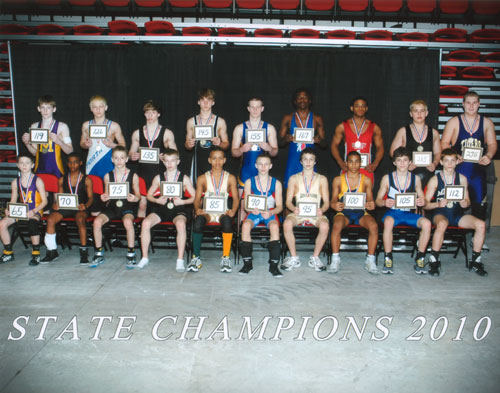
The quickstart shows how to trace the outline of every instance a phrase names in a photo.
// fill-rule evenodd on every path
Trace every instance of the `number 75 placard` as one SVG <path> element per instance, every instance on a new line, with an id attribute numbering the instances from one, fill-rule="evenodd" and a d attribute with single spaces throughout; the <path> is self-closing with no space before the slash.
<path id="1" fill-rule="evenodd" d="M 110 182 L 108 185 L 108 194 L 110 199 L 126 199 L 128 195 L 129 191 L 129 183 L 127 182 Z"/>

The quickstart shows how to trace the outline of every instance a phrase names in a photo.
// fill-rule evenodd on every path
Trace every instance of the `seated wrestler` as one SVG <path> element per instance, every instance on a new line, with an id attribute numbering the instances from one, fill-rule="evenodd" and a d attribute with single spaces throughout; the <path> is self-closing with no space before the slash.
<path id="1" fill-rule="evenodd" d="M 147 199 L 149 203 L 148 216 L 141 222 L 141 244 L 142 258 L 136 267 L 142 268 L 149 263 L 148 254 L 151 241 L 151 229 L 161 222 L 173 222 L 176 228 L 177 234 L 177 244 L 178 254 L 176 264 L 176 270 L 179 272 L 184 272 L 184 254 L 186 242 L 186 232 L 187 216 L 186 205 L 192 204 L 194 200 L 195 192 L 190 178 L 185 174 L 177 169 L 180 162 L 178 150 L 168 148 L 162 150 L 161 160 L 166 168 L 165 172 L 154 177 L 147 194 Z M 182 197 L 170 197 L 163 195 L 160 188 L 162 182 L 182 182 L 181 193 Z M 184 195 L 186 191 L 190 196 L 189 198 Z"/>
<path id="2" fill-rule="evenodd" d="M 472 260 L 469 264 L 469 270 L 475 272 L 481 276 L 487 275 L 482 262 L 481 264 L 481 251 L 484 243 L 485 237 L 486 226 L 484 221 L 472 215 L 464 214 L 464 209 L 468 208 L 471 204 L 469 196 L 467 178 L 463 175 L 456 172 L 456 168 L 459 157 L 457 153 L 451 148 L 447 148 L 442 151 L 441 156 L 441 164 L 443 168 L 442 172 L 432 177 L 427 184 L 426 197 L 427 203 L 425 208 L 432 211 L 432 219 L 436 228 L 432 239 L 432 250 L 429 259 L 429 274 L 439 276 L 439 269 L 441 265 L 439 258 L 439 252 L 443 243 L 444 235 L 448 225 L 457 226 L 469 229 L 474 229 Z M 464 185 L 463 195 L 463 199 L 459 200 L 448 200 L 446 197 L 446 186 Z M 431 201 L 435 195 L 435 201 Z"/>
<path id="3" fill-rule="evenodd" d="M 242 241 L 240 249 L 244 264 L 239 274 L 246 275 L 253 269 L 252 260 L 252 248 L 251 229 L 261 223 L 265 224 L 270 233 L 270 240 L 268 244 L 269 256 L 269 272 L 276 278 L 281 278 L 282 276 L 278 266 L 280 258 L 279 227 L 279 220 L 277 215 L 281 213 L 282 209 L 282 187 L 280 182 L 276 179 L 270 176 L 269 172 L 272 167 L 270 155 L 265 151 L 257 157 L 255 165 L 258 171 L 257 175 L 246 180 L 244 187 L 244 194 L 247 201 L 250 195 L 265 196 L 267 201 L 265 210 L 260 210 L 246 203 L 244 207 L 248 214 L 242 224 L 241 231 Z"/>
<path id="4" fill-rule="evenodd" d="M 399 225 L 404 225 L 420 229 L 420 233 L 418 243 L 418 249 L 415 261 L 414 269 L 417 274 L 427 274 L 427 269 L 425 263 L 425 254 L 431 231 L 431 223 L 428 219 L 408 208 L 396 208 L 395 201 L 397 194 L 403 194 L 416 193 L 415 205 L 418 207 L 424 207 L 426 202 L 422 188 L 420 178 L 408 170 L 411 162 L 410 153 L 408 149 L 404 147 L 399 147 L 394 151 L 393 158 L 397 170 L 385 175 L 382 179 L 376 200 L 376 206 L 388 208 L 382 219 L 384 226 L 383 236 L 384 252 L 384 265 L 382 271 L 385 275 L 394 273 L 392 250 L 393 240 L 393 228 Z"/>
<path id="5" fill-rule="evenodd" d="M 286 218 L 283 224 L 283 230 L 285 239 L 291 256 L 287 257 L 281 266 L 282 270 L 290 270 L 301 266 L 301 261 L 296 252 L 295 239 L 293 231 L 294 226 L 301 225 L 309 223 L 319 229 L 316 239 L 313 253 L 308 262 L 309 267 L 313 268 L 317 271 L 323 271 L 326 267 L 319 257 L 321 251 L 327 238 L 329 229 L 329 221 L 325 214 L 329 208 L 329 199 L 328 182 L 326 177 L 315 172 L 314 168 L 317 159 L 316 152 L 313 148 L 308 147 L 301 151 L 300 160 L 303 170 L 291 176 L 288 183 L 285 205 L 291 212 Z M 317 207 L 315 217 L 301 216 L 297 205 L 302 202 L 310 202 L 315 203 Z"/>
<path id="6" fill-rule="evenodd" d="M 374 217 L 367 213 L 365 209 L 370 210 L 375 210 L 375 204 L 373 199 L 372 184 L 370 177 L 360 173 L 361 161 L 361 156 L 359 152 L 355 151 L 351 151 L 347 156 L 346 160 L 347 166 L 345 173 L 334 178 L 332 188 L 332 193 L 331 206 L 337 213 L 334 218 L 331 236 L 332 251 L 333 251 L 331 264 L 328 267 L 328 273 L 335 273 L 339 271 L 341 261 L 339 256 L 342 229 L 350 224 L 359 225 L 369 231 L 368 242 L 368 251 L 365 263 L 365 269 L 370 273 L 375 274 L 379 274 L 376 264 L 375 252 L 378 240 L 378 226 Z M 350 208 L 346 208 L 345 193 L 365 193 L 365 204 L 363 209 Z"/>
<path id="7" fill-rule="evenodd" d="M 194 219 L 192 239 L 193 245 L 193 256 L 187 268 L 188 271 L 196 272 L 201 268 L 202 264 L 200 257 L 201 244 L 203 235 L 203 229 L 207 223 L 215 222 L 220 224 L 222 232 L 223 254 L 221 260 L 221 272 L 232 272 L 230 256 L 231 245 L 233 236 L 233 220 L 239 205 L 239 201 L 237 189 L 237 184 L 235 176 L 222 169 L 226 161 L 225 154 L 221 147 L 216 146 L 211 149 L 208 161 L 211 167 L 211 169 L 198 177 L 196 184 L 196 191 L 194 203 L 195 221 Z M 215 206 L 218 205 L 217 201 L 212 200 L 211 206 L 203 206 L 203 199 L 206 197 L 223 197 L 223 203 L 224 213 L 218 213 L 214 212 Z M 230 206 L 228 199 L 231 196 L 232 205 Z"/>
<path id="8" fill-rule="evenodd" d="M 48 263 L 58 258 L 56 239 L 56 225 L 64 218 L 73 216 L 78 228 L 80 239 L 80 264 L 88 264 L 87 233 L 86 220 L 89 214 L 88 210 L 93 202 L 93 192 L 91 179 L 81 172 L 81 168 L 83 161 L 77 153 L 71 153 L 67 159 L 67 165 L 70 172 L 58 179 L 58 193 L 76 194 L 78 197 L 78 205 L 76 210 L 70 210 L 60 209 L 56 201 L 53 206 L 53 210 L 47 219 L 47 227 L 44 241 L 47 248 L 46 256 L 41 261 L 41 263 Z"/>
<path id="9" fill-rule="evenodd" d="M 47 203 L 44 181 L 32 172 L 34 166 L 33 157 L 26 155 L 20 155 L 17 159 L 17 166 L 21 175 L 15 178 L 11 183 L 11 196 L 10 203 L 19 203 L 28 205 L 27 209 L 28 229 L 31 239 L 33 249 L 29 265 L 34 266 L 38 265 L 40 261 L 40 246 L 39 223 L 43 210 Z M 3 253 L 0 259 L 0 264 L 15 260 L 9 231 L 9 227 L 18 220 L 7 215 L 0 220 L 0 235 L 4 248 Z"/>
<path id="10" fill-rule="evenodd" d="M 127 256 L 127 266 L 136 264 L 134 219 L 140 199 L 139 182 L 139 176 L 127 167 L 128 155 L 127 149 L 120 145 L 112 149 L 112 162 L 115 168 L 104 176 L 104 188 L 105 192 L 101 195 L 101 200 L 106 203 L 105 209 L 98 215 L 94 221 L 93 226 L 95 254 L 89 267 L 93 268 L 97 267 L 105 261 L 104 256 L 104 250 L 102 244 L 102 227 L 111 220 L 121 219 L 126 230 L 126 234 L 128 247 Z M 125 199 L 110 199 L 109 191 L 110 183 L 128 183 L 128 193 Z"/>

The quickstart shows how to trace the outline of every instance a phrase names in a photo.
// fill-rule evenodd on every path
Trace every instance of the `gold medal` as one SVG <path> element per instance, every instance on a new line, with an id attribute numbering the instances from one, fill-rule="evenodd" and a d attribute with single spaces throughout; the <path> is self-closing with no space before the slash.
<path id="1" fill-rule="evenodd" d="M 422 152 L 424 149 L 422 145 L 419 145 L 417 148 L 418 152 Z"/>
<path id="2" fill-rule="evenodd" d="M 118 207 L 122 207 L 123 205 L 123 204 L 122 200 L 117 200 L 116 205 Z"/>
<path id="3" fill-rule="evenodd" d="M 451 201 L 447 203 L 446 207 L 449 208 L 453 208 L 453 202 Z"/>
<path id="4" fill-rule="evenodd" d="M 173 209 L 174 207 L 174 206 L 173 202 L 168 202 L 167 204 L 167 208 L 169 209 Z"/>

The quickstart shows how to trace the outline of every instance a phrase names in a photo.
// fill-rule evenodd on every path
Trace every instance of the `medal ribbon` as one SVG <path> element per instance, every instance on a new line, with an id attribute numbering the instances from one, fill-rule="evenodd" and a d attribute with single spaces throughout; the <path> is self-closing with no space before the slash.
<path id="1" fill-rule="evenodd" d="M 311 112 L 309 112 L 307 118 L 306 117 L 305 127 L 298 113 L 296 112 L 295 111 L 295 115 L 298 120 L 299 124 L 300 124 L 301 128 L 307 128 L 307 124 L 309 123 L 309 119 L 310 119 Z M 305 143 L 302 143 L 300 146 L 300 151 L 302 151 L 305 147 L 306 146 Z"/>
<path id="2" fill-rule="evenodd" d="M 33 180 L 34 176 L 31 172 L 30 175 L 28 179 L 26 190 L 26 192 L 25 194 L 22 188 L 22 177 L 19 178 L 19 183 L 18 181 L 21 197 L 23 203 L 28 203 L 28 201 L 29 189 Z"/>
<path id="3" fill-rule="evenodd" d="M 312 187 L 312 183 L 314 179 L 315 175 L 314 172 L 309 183 L 309 185 L 307 184 L 306 179 L 304 173 L 303 174 L 303 179 L 304 185 L 306 192 L 306 197 L 309 197 L 311 188 Z"/>
<path id="4" fill-rule="evenodd" d="M 470 127 L 468 122 L 465 116 L 466 115 L 463 115 L 464 125 L 466 130 L 470 135 L 472 138 L 472 134 L 473 135 L 476 123 L 479 117 L 480 116 L 476 116 L 473 123 L 472 128 Z"/>
<path id="5" fill-rule="evenodd" d="M 448 183 L 446 179 L 446 177 L 443 172 L 441 172 L 441 176 L 445 185 L 446 186 L 453 185 L 455 184 L 456 172 L 454 173 L 451 183 Z"/>
<path id="6" fill-rule="evenodd" d="M 266 197 L 266 199 L 271 186 L 271 178 L 272 177 L 268 176 L 268 180 L 265 192 L 265 194 L 264 195 L 264 191 L 260 181 L 260 177 L 258 176 L 256 176 L 257 183 L 257 187 L 260 192 L 260 194 Z"/>
<path id="7" fill-rule="evenodd" d="M 418 138 L 418 142 L 420 145 L 422 144 L 425 130 L 425 123 L 422 130 L 422 132 L 420 132 L 414 122 L 413 124 L 414 128 Z"/>
<path id="8" fill-rule="evenodd" d="M 213 114 L 211 112 L 210 115 L 207 120 L 205 124 L 206 125 L 208 125 L 210 122 L 212 118 Z M 203 120 L 199 114 L 198 116 L 199 122 L 202 126 L 203 124 Z"/>
<path id="9" fill-rule="evenodd" d="M 77 194 L 78 192 L 78 188 L 80 181 L 82 177 L 82 173 L 80 172 L 78 176 L 78 178 L 75 187 L 75 188 L 74 192 L 71 183 L 71 177 L 68 173 L 68 183 L 69 189 L 71 194 Z"/>
<path id="10" fill-rule="evenodd" d="M 150 140 L 149 135 L 149 131 L 147 127 L 146 125 L 146 131 L 147 139 L 146 137 L 148 144 L 149 148 L 152 148 L 155 140 L 161 128 L 161 124 L 160 126 L 159 123 L 155 130 L 152 138 Z"/>
<path id="11" fill-rule="evenodd" d="M 180 171 L 177 170 L 175 175 L 174 178 L 173 182 L 177 182 L 178 179 L 180 174 Z M 165 178 L 167 182 L 169 182 L 168 177 L 168 173 L 166 170 L 165 174 Z"/>
<path id="12" fill-rule="evenodd" d="M 351 188 L 348 180 L 347 173 L 345 175 L 345 180 L 348 188 L 348 192 L 354 192 L 350 190 L 352 189 Z M 355 191 L 359 189 L 361 180 L 361 175 L 359 175 L 359 179 L 358 184 L 355 190 Z"/>
<path id="13" fill-rule="evenodd" d="M 355 131 L 357 138 L 358 142 L 360 137 L 360 136 L 363 130 L 364 126 L 366 122 L 366 118 L 363 122 L 359 130 L 358 128 L 354 119 L 355 118 L 352 118 L 353 126 L 354 124 Z"/>
<path id="14" fill-rule="evenodd" d="M 223 183 L 224 175 L 224 171 L 222 171 L 219 183 L 220 184 L 216 185 L 215 180 L 213 176 L 212 170 L 211 172 L 211 177 L 212 181 L 216 196 L 219 196 L 220 194 L 220 189 Z"/>
<path id="15" fill-rule="evenodd" d="M 124 182 L 124 181 L 126 178 L 129 172 L 128 173 L 126 169 L 125 172 L 120 182 Z M 116 170 L 113 170 L 114 173 L 115 183 L 117 180 Z"/>
<path id="16" fill-rule="evenodd" d="M 399 193 L 406 193 L 406 191 L 409 186 L 410 178 L 411 180 L 410 175 L 408 172 L 407 174 L 403 191 L 401 191 L 401 187 L 399 181 L 399 179 L 397 175 L 397 172 L 393 172 L 393 179 L 395 184 L 398 189 Z"/>

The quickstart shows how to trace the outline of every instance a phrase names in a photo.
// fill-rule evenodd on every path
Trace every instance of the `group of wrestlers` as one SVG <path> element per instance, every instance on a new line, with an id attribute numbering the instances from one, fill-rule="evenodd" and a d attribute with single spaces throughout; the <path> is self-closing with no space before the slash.
<path id="1" fill-rule="evenodd" d="M 107 102 L 103 96 L 92 96 L 89 105 L 94 118 L 82 124 L 80 147 L 88 151 L 85 167 L 82 158 L 74 153 L 68 125 L 53 118 L 57 105 L 51 96 L 40 97 L 38 104 L 41 120 L 31 125 L 30 131 L 21 136 L 30 154 L 18 156 L 17 164 L 20 174 L 11 184 L 11 202 L 27 205 L 26 221 L 33 248 L 30 265 L 49 263 L 57 259 L 56 224 L 66 217 L 73 217 L 80 231 L 80 264 L 94 268 L 105 262 L 102 227 L 111 220 L 122 220 L 127 236 L 126 269 L 141 269 L 147 266 L 152 227 L 162 222 L 172 222 L 177 232 L 177 272 L 197 272 L 202 267 L 201 247 L 205 225 L 216 223 L 222 232 L 222 254 L 220 270 L 227 273 L 233 271 L 230 255 L 236 223 L 241 220 L 240 252 L 244 263 L 238 273 L 246 276 L 252 269 L 252 229 L 261 225 L 269 230 L 269 271 L 275 279 L 283 276 L 281 270 L 289 271 L 302 265 L 297 253 L 293 228 L 300 225 L 318 227 L 318 232 L 308 266 L 319 272 L 337 273 L 341 266 L 340 250 L 342 229 L 351 224 L 359 225 L 368 232 L 365 268 L 370 274 L 394 274 L 393 227 L 404 225 L 419 229 L 418 249 L 414 265 L 415 273 L 439 276 L 441 267 L 439 255 L 448 225 L 474 230 L 473 249 L 469 267 L 480 276 L 487 275 L 480 257 L 485 237 L 484 202 L 486 191 L 485 169 L 496 153 L 497 145 L 494 125 L 490 119 L 479 114 L 480 101 L 477 92 L 469 91 L 463 98 L 464 113 L 449 119 L 442 135 L 426 123 L 428 108 L 424 100 L 411 102 L 409 114 L 412 122 L 397 131 L 389 152 L 396 169 L 382 177 L 378 193 L 373 193 L 374 172 L 384 156 L 382 129 L 366 117 L 369 103 L 362 97 L 353 98 L 351 106 L 352 117 L 339 124 L 335 129 L 330 148 L 333 157 L 342 170 L 329 186 L 328 178 L 316 172 L 317 146 L 325 146 L 325 131 L 322 117 L 311 111 L 312 95 L 302 87 L 293 94 L 295 110 L 283 117 L 279 131 L 261 118 L 265 103 L 259 97 L 248 100 L 249 119 L 234 128 L 230 147 L 225 119 L 214 114 L 215 92 L 211 89 L 201 89 L 198 97 L 199 113 L 187 121 L 184 148 L 193 152 L 190 173 L 183 173 L 179 166 L 181 160 L 173 132 L 159 124 L 161 108 L 150 100 L 143 107 L 146 124 L 133 132 L 129 151 L 119 124 L 106 118 Z M 71 209 L 62 209 L 56 197 L 53 201 L 48 217 L 44 242 L 48 251 L 43 259 L 40 254 L 39 221 L 49 202 L 43 180 L 36 174 L 52 174 L 58 178 L 58 194 L 77 194 L 78 205 Z M 0 222 L 0 234 L 4 247 L 1 264 L 15 259 L 8 228 L 18 220 L 8 212 Z M 279 149 L 288 145 L 288 157 L 283 184 L 269 174 Z M 377 207 L 384 208 L 383 229 L 384 261 L 380 271 L 375 256 L 380 228 L 373 213 Z M 93 222 L 94 255 L 91 260 L 88 255 L 86 222 L 90 215 L 96 216 Z M 228 153 L 242 160 L 238 177 L 224 170 Z M 136 262 L 134 219 L 142 216 L 140 242 L 142 258 Z M 192 223 L 192 257 L 186 266 L 184 260 L 188 227 Z M 330 265 L 319 257 L 330 232 L 332 256 Z M 281 252 L 280 231 L 281 226 L 290 255 L 279 265 Z M 48 142 L 42 143 L 33 140 L 31 130 L 48 130 Z M 103 179 L 103 194 L 94 195 L 92 177 Z M 127 193 L 118 198 L 109 188 L 115 185 L 127 185 Z M 126 166 L 129 160 L 138 162 L 137 171 Z M 425 258 L 429 240 L 432 248 L 427 263 Z M 141 182 L 146 183 L 147 195 L 141 195 Z M 346 151 L 343 158 L 339 148 L 342 142 Z M 66 154 L 66 172 L 62 160 L 62 153 Z"/>

